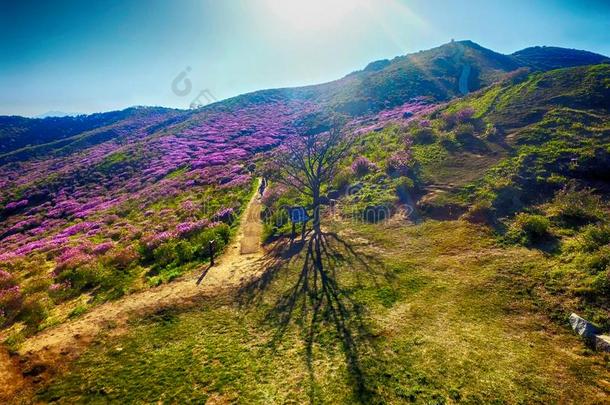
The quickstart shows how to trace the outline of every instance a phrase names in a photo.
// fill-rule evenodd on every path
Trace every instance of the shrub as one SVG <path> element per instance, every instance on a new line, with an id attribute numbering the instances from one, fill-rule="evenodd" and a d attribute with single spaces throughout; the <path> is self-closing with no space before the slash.
<path id="1" fill-rule="evenodd" d="M 110 241 L 106 242 L 104 242 L 100 244 L 99 244 L 92 249 L 92 253 L 98 255 L 100 255 L 105 253 L 114 247 L 114 243 Z"/>
<path id="2" fill-rule="evenodd" d="M 407 175 L 411 172 L 412 158 L 411 154 L 407 151 L 400 151 L 391 155 L 386 161 L 386 172 L 391 176 L 403 176 Z"/>
<path id="3" fill-rule="evenodd" d="M 48 294 L 54 302 L 60 302 L 70 297 L 72 293 L 71 288 L 71 283 L 67 280 L 60 283 L 54 283 L 49 286 L 48 290 Z"/>
<path id="4" fill-rule="evenodd" d="M 466 107 L 455 114 L 457 122 L 460 123 L 465 123 L 470 121 L 473 117 L 475 112 L 474 109 L 470 107 Z"/>
<path id="5" fill-rule="evenodd" d="M 586 272 L 593 274 L 597 274 L 603 271 L 610 270 L 610 247 L 605 247 L 594 253 L 590 253 L 583 255 L 582 266 Z"/>
<path id="6" fill-rule="evenodd" d="M 92 264 L 86 264 L 81 266 L 64 270 L 56 279 L 60 283 L 68 281 L 71 286 L 73 294 L 76 294 L 82 291 L 89 290 L 99 285 L 103 280 L 103 276 L 96 265 Z"/>
<path id="7" fill-rule="evenodd" d="M 355 159 L 351 165 L 352 173 L 358 177 L 361 177 L 371 172 L 374 168 L 374 164 L 367 158 L 363 156 L 360 156 Z"/>
<path id="8" fill-rule="evenodd" d="M 220 224 L 214 228 L 215 233 L 217 234 L 219 238 L 223 243 L 223 244 L 227 244 L 229 242 L 230 236 L 230 227 L 225 224 Z"/>
<path id="9" fill-rule="evenodd" d="M 515 223 L 516 227 L 525 239 L 525 241 L 530 243 L 537 242 L 548 236 L 549 236 L 550 223 L 549 219 L 543 216 L 524 213 L 520 213 L 516 216 Z"/>
<path id="10" fill-rule="evenodd" d="M 345 169 L 338 172 L 333 181 L 333 188 L 341 192 L 345 190 L 352 183 L 353 177 L 353 173 L 349 169 Z"/>
<path id="11" fill-rule="evenodd" d="M 440 143 L 442 147 L 449 151 L 455 150 L 457 148 L 458 144 L 454 133 L 443 133 L 439 138 L 439 143 Z"/>
<path id="12" fill-rule="evenodd" d="M 235 218 L 235 214 L 234 209 L 229 207 L 230 208 L 224 208 L 220 210 L 214 215 L 213 220 L 223 222 L 227 224 L 231 224 Z"/>
<path id="13" fill-rule="evenodd" d="M 154 249 L 153 254 L 154 261 L 156 267 L 163 268 L 168 266 L 179 260 L 175 248 L 175 243 L 171 242 L 161 244 L 161 245 Z"/>
<path id="14" fill-rule="evenodd" d="M 40 292 L 29 296 L 24 301 L 18 318 L 30 327 L 36 327 L 48 317 L 49 298 Z"/>
<path id="15" fill-rule="evenodd" d="M 125 270 L 138 261 L 140 257 L 138 253 L 134 247 L 129 246 L 115 252 L 111 255 L 109 255 L 107 262 L 109 265 L 121 270 Z"/>
<path id="16" fill-rule="evenodd" d="M 461 142 L 462 141 L 467 140 L 475 136 L 476 131 L 474 125 L 470 123 L 461 123 L 456 127 L 454 131 L 455 133 L 456 139 Z"/>
<path id="17" fill-rule="evenodd" d="M 610 226 L 606 225 L 588 225 L 584 230 L 581 236 L 582 238 L 582 247 L 584 251 L 588 252 L 592 252 L 599 249 L 602 246 L 610 244 Z"/>
<path id="18" fill-rule="evenodd" d="M 178 264 L 186 263 L 194 259 L 194 250 L 190 243 L 185 241 L 181 241 L 175 244 L 175 250 Z"/>
<path id="19" fill-rule="evenodd" d="M 491 197 L 493 206 L 495 210 L 501 213 L 506 213 L 515 212 L 519 210 L 523 207 L 523 203 L 521 199 L 522 195 L 522 190 L 509 181 L 502 182 L 498 181 L 493 186 L 493 190 L 490 191 L 490 197 Z"/>
<path id="20" fill-rule="evenodd" d="M 441 115 L 442 123 L 442 128 L 446 130 L 451 130 L 457 123 L 457 118 L 455 114 L 453 113 L 446 112 Z"/>
<path id="21" fill-rule="evenodd" d="M 406 176 L 403 176 L 396 180 L 396 191 L 399 195 L 399 197 L 402 193 L 412 191 L 415 187 L 415 185 L 414 180 Z"/>
<path id="22" fill-rule="evenodd" d="M 10 319 L 13 315 L 17 313 L 21 307 L 23 299 L 21 289 L 17 284 L 7 289 L 0 290 L 0 309 L 6 318 Z"/>
<path id="23" fill-rule="evenodd" d="M 610 271 L 604 272 L 598 274 L 592 283 L 592 287 L 596 293 L 600 296 L 607 297 L 610 293 Z"/>
<path id="24" fill-rule="evenodd" d="M 89 255 L 77 248 L 68 248 L 58 257 L 56 266 L 54 272 L 56 275 L 66 270 L 74 269 L 91 262 L 94 259 Z"/>
<path id="25" fill-rule="evenodd" d="M 12 274 L 6 271 L 2 270 L 0 270 L 0 290 L 7 289 L 16 285 L 16 282 Z"/>
<path id="26" fill-rule="evenodd" d="M 411 134 L 412 139 L 414 144 L 429 144 L 434 143 L 436 139 L 436 135 L 433 129 L 428 127 L 418 127 L 413 130 Z"/>
<path id="27" fill-rule="evenodd" d="M 422 128 L 429 128 L 431 124 L 429 119 L 422 119 L 417 122 L 417 124 Z"/>
<path id="28" fill-rule="evenodd" d="M 491 224 L 494 219 L 494 212 L 493 207 L 490 201 L 486 200 L 480 200 L 471 205 L 468 210 L 463 216 L 464 219 L 472 223 L 481 224 Z"/>
<path id="29" fill-rule="evenodd" d="M 590 189 L 576 190 L 575 185 L 571 184 L 558 191 L 555 196 L 551 205 L 550 211 L 551 215 L 558 217 L 569 224 L 576 225 L 603 220 L 605 217 L 603 204 L 601 198 Z"/>

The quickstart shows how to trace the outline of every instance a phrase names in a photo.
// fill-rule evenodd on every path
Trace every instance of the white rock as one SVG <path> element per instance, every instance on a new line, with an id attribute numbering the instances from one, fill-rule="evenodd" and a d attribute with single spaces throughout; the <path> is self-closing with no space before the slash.
<path id="1" fill-rule="evenodd" d="M 597 328 L 591 323 L 582 318 L 574 313 L 571 313 L 569 320 L 570 324 L 575 332 L 585 339 L 594 343 L 595 337 L 598 332 Z"/>

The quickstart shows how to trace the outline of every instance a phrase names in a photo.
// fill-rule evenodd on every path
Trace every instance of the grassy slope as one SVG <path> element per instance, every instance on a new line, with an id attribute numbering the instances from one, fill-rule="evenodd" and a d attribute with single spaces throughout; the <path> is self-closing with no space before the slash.
<path id="1" fill-rule="evenodd" d="M 119 339 L 100 338 L 99 344 L 79 360 L 71 373 L 39 393 L 39 399 L 72 402 L 138 401 L 195 402 L 210 399 L 243 403 L 304 402 L 352 403 L 356 400 L 393 403 L 407 401 L 440 403 L 463 401 L 469 403 L 495 400 L 500 403 L 563 402 L 596 403 L 610 393 L 607 359 L 591 354 L 568 329 L 550 321 L 540 309 L 536 291 L 547 262 L 542 254 L 522 248 L 499 249 L 485 230 L 461 221 L 426 222 L 417 226 L 333 224 L 345 241 L 357 249 L 362 259 L 372 253 L 383 261 L 367 269 L 346 257 L 337 270 L 338 300 L 344 307 L 342 329 L 323 316 L 316 322 L 311 355 L 306 352 L 311 310 L 306 301 L 299 301 L 284 334 L 278 335 L 282 325 L 277 316 L 277 298 L 294 287 L 300 269 L 295 265 L 283 270 L 255 304 L 238 305 L 234 299 L 214 301 L 195 311 L 181 314 L 163 314 L 135 323 L 129 336 Z"/>
<path id="2" fill-rule="evenodd" d="M 552 188 L 549 184 L 549 177 L 582 178 L 597 174 L 603 177 L 603 160 L 591 159 L 598 149 L 607 151 L 609 147 L 608 140 L 610 116 L 607 105 L 610 95 L 610 65 L 587 66 L 533 74 L 527 78 L 505 81 L 452 103 L 445 108 L 444 113 L 454 113 L 467 108 L 473 108 L 475 128 L 472 146 L 453 142 L 450 148 L 442 147 L 442 142 L 453 136 L 453 132 L 440 129 L 444 123 L 440 112 L 432 123 L 438 134 L 437 142 L 430 145 L 415 145 L 415 155 L 421 163 L 424 180 L 431 184 L 449 184 L 460 187 L 472 183 L 466 192 L 474 197 L 472 185 L 476 183 L 476 188 L 486 188 L 479 180 L 487 175 L 488 183 L 520 178 L 537 177 L 541 184 L 523 186 L 526 193 L 537 194 L 543 187 Z M 455 194 L 442 196 L 443 201 L 450 200 L 458 204 L 464 204 L 463 193 L 456 190 Z M 568 169 L 566 162 L 573 159 L 581 165 L 581 169 Z M 494 129 L 495 136 L 486 135 L 490 128 Z"/>

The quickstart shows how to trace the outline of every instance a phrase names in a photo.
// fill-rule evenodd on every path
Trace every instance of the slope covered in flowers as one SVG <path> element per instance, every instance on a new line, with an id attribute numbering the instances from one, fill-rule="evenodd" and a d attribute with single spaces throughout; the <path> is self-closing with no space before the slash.
<path id="1" fill-rule="evenodd" d="M 294 134 L 294 121 L 316 109 L 313 104 L 302 101 L 280 99 L 259 103 L 242 103 L 236 106 L 218 106 L 197 111 L 183 111 L 179 117 L 172 111 L 173 125 L 157 125 L 168 121 L 167 114 L 148 115 L 142 120 L 130 117 L 102 130 L 113 134 L 107 140 L 73 150 L 56 149 L 43 158 L 34 153 L 19 161 L 7 162 L 0 167 L 0 216 L 0 264 L 2 271 L 0 302 L 0 320 L 2 324 L 23 321 L 32 331 L 49 322 L 54 322 L 54 309 L 85 292 L 90 302 L 114 298 L 135 289 L 170 279 L 208 257 L 207 241 L 215 238 L 220 248 L 228 241 L 232 223 L 248 198 L 253 181 L 249 160 L 257 153 L 277 146 L 285 136 Z"/>

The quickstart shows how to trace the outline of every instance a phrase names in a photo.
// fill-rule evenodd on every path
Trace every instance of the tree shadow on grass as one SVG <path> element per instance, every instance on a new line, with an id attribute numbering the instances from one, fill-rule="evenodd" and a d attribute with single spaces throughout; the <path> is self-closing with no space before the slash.
<path id="1" fill-rule="evenodd" d="M 242 304 L 260 303 L 268 291 L 272 304 L 266 315 L 266 320 L 275 330 L 269 345 L 275 350 L 281 344 L 291 324 L 297 325 L 300 330 L 305 348 L 305 356 L 309 377 L 309 395 L 311 402 L 315 402 L 318 383 L 315 378 L 314 355 L 317 348 L 327 344 L 329 335 L 338 342 L 344 355 L 346 367 L 355 400 L 364 403 L 369 402 L 374 393 L 367 379 L 361 360 L 363 353 L 373 351 L 372 335 L 364 317 L 366 308 L 354 298 L 353 293 L 365 281 L 361 276 L 366 276 L 368 282 L 373 282 L 378 277 L 391 277 L 377 259 L 358 251 L 336 233 L 312 232 L 299 242 L 279 241 L 265 258 L 266 272 L 261 278 L 245 286 L 241 291 Z M 348 287 L 339 283 L 338 276 L 339 271 L 349 271 L 355 282 Z M 292 279 L 287 283 L 279 283 L 283 288 L 277 294 L 272 284 L 283 273 Z M 290 270 L 295 263 L 298 270 L 295 274 Z"/>

